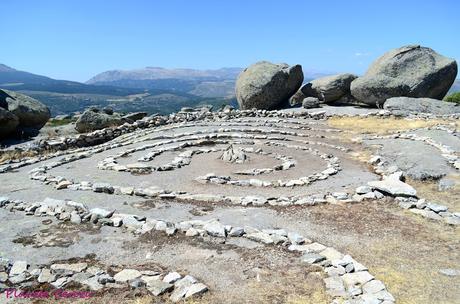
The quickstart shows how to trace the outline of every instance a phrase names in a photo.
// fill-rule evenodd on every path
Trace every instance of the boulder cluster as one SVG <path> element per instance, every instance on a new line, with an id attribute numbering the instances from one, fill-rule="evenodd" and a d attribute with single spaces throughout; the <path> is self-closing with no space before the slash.
<path id="1" fill-rule="evenodd" d="M 126 122 L 131 123 L 147 116 L 147 113 L 143 112 L 139 112 L 131 113 L 127 115 L 123 116 L 118 113 L 115 113 L 111 107 L 106 107 L 101 110 L 95 107 L 91 107 L 85 111 L 78 119 L 75 126 L 76 130 L 80 133 L 84 133 L 102 129 L 109 127 L 113 127 L 122 125 Z"/>
<path id="2" fill-rule="evenodd" d="M 50 117 L 50 111 L 44 104 L 33 98 L 23 94 L 7 90 L 0 89 L 0 138 L 3 138 L 16 135 L 32 135 L 37 133 L 46 123 Z"/>
<path id="3" fill-rule="evenodd" d="M 451 106 L 445 109 L 443 103 L 439 102 L 447 93 L 456 78 L 458 66 L 455 60 L 442 56 L 430 48 L 414 45 L 409 45 L 389 51 L 375 61 L 364 75 L 360 77 L 346 73 L 319 78 L 302 85 L 303 75 L 301 66 L 297 65 L 290 67 L 285 64 L 273 64 L 265 61 L 254 64 L 246 69 L 239 75 L 236 85 L 236 96 L 241 109 L 271 109 L 284 108 L 289 102 L 290 106 L 302 105 L 306 108 L 318 107 L 321 103 L 330 104 L 349 104 L 376 107 L 382 107 L 388 99 L 396 97 L 407 97 L 396 101 L 398 107 L 409 107 L 411 112 L 424 112 L 423 105 L 428 103 L 430 108 L 442 113 L 460 113 L 460 108 Z M 393 99 L 389 108 L 396 107 Z"/>

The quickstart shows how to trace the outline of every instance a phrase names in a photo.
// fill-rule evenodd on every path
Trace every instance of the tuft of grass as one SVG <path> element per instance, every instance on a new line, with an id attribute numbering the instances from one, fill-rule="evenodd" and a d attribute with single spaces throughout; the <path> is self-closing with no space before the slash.
<path id="1" fill-rule="evenodd" d="M 417 190 L 417 195 L 420 197 L 432 202 L 447 206 L 450 210 L 455 212 L 460 210 L 460 174 L 453 174 L 446 177 L 455 181 L 455 185 L 450 189 L 443 191 L 438 191 L 438 183 L 435 181 L 420 181 L 409 179 L 406 181 Z"/>
<path id="2" fill-rule="evenodd" d="M 316 290 L 311 294 L 307 296 L 299 296 L 297 295 L 289 296 L 286 303 L 289 304 L 323 304 L 330 303 L 330 297 L 326 294 L 325 289 L 318 289 L 320 290 Z"/>
<path id="3" fill-rule="evenodd" d="M 336 128 L 343 129 L 362 134 L 386 134 L 398 131 L 403 131 L 417 128 L 432 127 L 440 124 L 455 123 L 457 128 L 460 126 L 459 122 L 438 119 L 424 120 L 410 120 L 402 118 L 388 117 L 384 118 L 376 117 L 331 117 L 328 121 L 329 126 Z"/>

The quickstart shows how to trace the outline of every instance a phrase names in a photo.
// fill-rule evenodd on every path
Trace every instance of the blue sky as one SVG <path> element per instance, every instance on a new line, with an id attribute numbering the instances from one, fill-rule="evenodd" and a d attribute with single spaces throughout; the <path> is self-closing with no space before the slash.
<path id="1" fill-rule="evenodd" d="M 431 47 L 443 55 L 460 60 L 460 1 L 455 0 L 381 1 L 345 1 L 235 0 L 231 1 L 207 0 L 129 0 L 122 1 L 82 0 L 1 0 L 0 36 L 2 40 L 0 51 L 0 62 L 19 69 L 60 79 L 85 81 L 97 73 L 112 69 L 129 69 L 150 66 L 199 68 L 203 69 L 225 67 L 245 66 L 262 59 L 276 62 L 299 63 L 307 70 L 363 73 L 371 62 L 387 50 L 407 44 L 420 44 Z"/>

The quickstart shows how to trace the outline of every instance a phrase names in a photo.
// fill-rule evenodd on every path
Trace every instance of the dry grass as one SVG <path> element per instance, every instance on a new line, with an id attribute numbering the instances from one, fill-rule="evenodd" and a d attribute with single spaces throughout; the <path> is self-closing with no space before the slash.
<path id="1" fill-rule="evenodd" d="M 455 212 L 460 211 L 460 174 L 450 175 L 449 174 L 448 178 L 454 180 L 456 183 L 454 187 L 445 191 L 438 191 L 438 185 L 436 181 L 425 181 L 407 180 L 407 182 L 417 190 L 417 195 L 429 201 L 443 205 L 447 206 L 450 210 Z"/>
<path id="2" fill-rule="evenodd" d="M 330 303 L 330 298 L 326 293 L 324 289 L 320 289 L 315 291 L 311 294 L 308 296 L 296 296 L 296 295 L 288 297 L 287 302 L 289 304 L 323 304 Z"/>
<path id="3" fill-rule="evenodd" d="M 33 157 L 38 155 L 39 154 L 35 151 L 21 151 L 13 150 L 11 151 L 0 151 L 0 164 L 2 164 L 8 161 L 12 160 L 16 160 L 28 157 Z"/>
<path id="4" fill-rule="evenodd" d="M 331 300 L 325 292 L 325 288 L 322 281 L 322 274 L 313 272 L 307 274 L 296 271 L 286 271 L 283 276 L 270 277 L 269 279 L 260 282 L 254 281 L 249 284 L 249 287 L 251 303 L 279 303 L 302 304 L 323 304 L 330 303 Z"/>
<path id="5" fill-rule="evenodd" d="M 411 263 L 410 268 L 407 264 L 407 256 L 413 255 L 405 253 L 400 255 L 394 253 L 400 251 L 402 244 L 397 240 L 387 240 L 383 243 L 371 246 L 375 258 L 386 262 L 371 269 L 372 273 L 384 282 L 388 289 L 397 297 L 398 303 L 406 304 L 437 303 L 453 304 L 458 303 L 455 288 L 456 284 L 460 281 L 459 278 L 448 277 L 441 275 L 438 271 L 440 267 L 447 268 L 457 268 L 456 260 L 433 261 L 434 263 L 425 255 L 422 259 L 417 259 L 418 263 Z M 428 245 L 424 244 L 421 246 L 423 251 L 430 250 L 425 248 Z M 436 252 L 432 250 L 433 254 Z"/>
<path id="6" fill-rule="evenodd" d="M 351 131 L 352 132 L 364 134 L 385 134 L 418 128 L 432 127 L 441 124 L 455 124 L 456 128 L 460 126 L 459 122 L 454 121 L 437 119 L 429 120 L 410 120 L 401 118 L 387 117 L 389 118 L 369 117 L 333 117 L 328 120 L 328 124 L 332 127 Z"/>
<path id="7" fill-rule="evenodd" d="M 334 244 L 337 249 L 350 254 L 356 259 L 368 267 L 370 272 L 378 279 L 383 281 L 389 290 L 397 299 L 397 303 L 410 304 L 422 304 L 443 303 L 447 304 L 460 303 L 455 300 L 460 298 L 458 287 L 460 283 L 460 277 L 448 277 L 439 273 L 439 269 L 452 268 L 457 269 L 460 259 L 459 250 L 460 242 L 458 228 L 451 227 L 436 221 L 431 221 L 419 216 L 414 216 L 409 211 L 401 209 L 389 200 L 387 201 L 369 202 L 354 204 L 310 207 L 308 211 L 300 209 L 292 209 L 293 213 L 300 218 L 307 216 L 313 221 L 325 229 L 321 230 L 320 234 L 328 235 L 327 241 Z M 334 239 L 346 239 L 345 243 Z"/>

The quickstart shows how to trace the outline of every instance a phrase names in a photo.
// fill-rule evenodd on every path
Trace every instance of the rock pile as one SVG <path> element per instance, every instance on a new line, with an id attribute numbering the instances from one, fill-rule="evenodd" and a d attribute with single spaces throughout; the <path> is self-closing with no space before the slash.
<path id="1" fill-rule="evenodd" d="M 226 162 L 235 163 L 244 163 L 248 158 L 248 157 L 245 152 L 241 149 L 233 146 L 234 145 L 230 145 L 224 152 L 221 156 L 220 159 L 221 159 Z"/>
<path id="2" fill-rule="evenodd" d="M 358 77 L 352 74 L 339 74 L 316 79 L 302 86 L 299 90 L 290 100 L 291 105 L 302 104 L 306 97 L 313 97 L 318 99 L 322 103 L 329 103 L 342 102 L 349 103 L 349 99 L 351 99 L 350 90 L 350 83 Z"/>
<path id="3" fill-rule="evenodd" d="M 56 293 L 60 292 L 59 290 L 73 283 L 77 283 L 87 287 L 90 291 L 73 291 L 79 293 L 78 298 L 89 298 L 94 296 L 94 292 L 106 289 L 116 289 L 129 287 L 134 289 L 141 288 L 145 288 L 154 296 L 161 296 L 164 294 L 170 293 L 169 297 L 172 302 L 178 302 L 204 293 L 208 291 L 208 287 L 202 283 L 198 282 L 193 276 L 187 275 L 183 276 L 176 272 L 162 273 L 158 271 L 147 269 L 135 269 L 125 268 L 118 272 L 113 276 L 109 274 L 110 270 L 102 265 L 90 265 L 86 262 L 72 263 L 63 263 L 47 265 L 31 265 L 25 261 L 14 261 L 4 257 L 0 257 L 0 289 L 17 288 L 24 288 L 37 287 L 42 284 L 50 284 L 55 290 L 51 293 Z"/>

